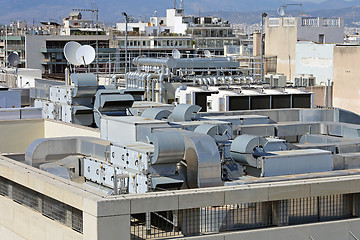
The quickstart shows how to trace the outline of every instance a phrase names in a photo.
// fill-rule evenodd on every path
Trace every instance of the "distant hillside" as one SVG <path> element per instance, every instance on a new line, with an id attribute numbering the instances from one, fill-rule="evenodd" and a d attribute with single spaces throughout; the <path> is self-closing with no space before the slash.
<path id="1" fill-rule="evenodd" d="M 153 16 L 156 10 L 159 16 L 164 16 L 166 8 L 172 8 L 174 0 L 155 0 L 147 1 L 143 0 L 129 1 L 109 0 L 105 1 L 95 0 L 70 0 L 54 1 L 34 0 L 30 1 L 26 0 L 16 0 L 12 1 L 1 1 L 0 16 L 0 23 L 8 23 L 12 20 L 24 20 L 36 23 L 40 21 L 54 21 L 61 22 L 62 18 L 68 16 L 69 12 L 74 8 L 79 8 L 92 9 L 91 2 L 96 2 L 99 9 L 99 17 L 100 21 L 112 24 L 123 20 L 122 12 L 126 12 L 136 18 Z M 275 14 L 277 8 L 286 3 L 298 3 L 298 0 L 252 0 L 254 1 L 238 0 L 184 0 L 184 5 L 185 13 L 194 15 L 203 14 L 220 10 L 219 14 L 225 13 L 223 18 L 228 19 L 233 23 L 242 22 L 253 23 L 259 21 L 258 17 L 260 13 L 264 11 Z M 350 8 L 355 5 L 359 4 L 359 0 L 327 0 L 320 3 L 315 3 L 306 1 L 303 6 L 304 12 L 315 11 L 328 9 L 343 9 Z M 298 11 L 299 6 L 289 6 L 289 11 Z M 91 16 L 88 12 L 87 17 Z"/>
<path id="2" fill-rule="evenodd" d="M 343 17 L 345 21 L 345 25 L 349 27 L 356 26 L 360 27 L 360 26 L 353 23 L 357 23 L 356 22 L 360 24 L 360 5 L 338 9 L 325 9 L 321 10 L 311 11 L 304 10 L 303 13 L 308 16 L 325 17 Z M 261 13 L 264 11 L 248 12 L 228 12 L 217 11 L 213 12 L 205 12 L 201 15 L 208 16 L 218 16 L 224 19 L 229 21 L 231 23 L 244 23 L 251 24 L 260 23 L 261 19 Z M 288 11 L 289 15 L 295 16 L 299 16 L 299 11 Z M 275 10 L 271 11 L 265 11 L 270 16 L 278 16 Z"/>

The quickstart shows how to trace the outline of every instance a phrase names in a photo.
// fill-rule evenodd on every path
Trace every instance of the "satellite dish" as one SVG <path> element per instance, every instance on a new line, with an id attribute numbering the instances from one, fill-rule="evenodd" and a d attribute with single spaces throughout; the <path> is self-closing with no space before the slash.
<path id="1" fill-rule="evenodd" d="M 285 11 L 284 8 L 281 7 L 277 9 L 277 12 L 279 16 L 283 17 L 285 15 Z"/>
<path id="2" fill-rule="evenodd" d="M 205 50 L 204 53 L 205 57 L 210 58 L 211 56 L 211 52 L 209 50 Z"/>
<path id="3" fill-rule="evenodd" d="M 76 54 L 77 51 L 81 46 L 82 45 L 77 42 L 72 41 L 67 43 L 66 44 L 63 51 L 64 51 L 64 53 L 65 57 L 70 64 L 77 66 L 81 65 L 81 62 L 77 61 Z"/>
<path id="4" fill-rule="evenodd" d="M 17 52 L 15 52 L 11 53 L 8 57 L 8 61 L 10 65 L 14 67 L 18 65 L 20 62 L 20 58 Z"/>
<path id="5" fill-rule="evenodd" d="M 84 45 L 79 48 L 76 53 L 76 60 L 82 64 L 80 65 L 88 65 L 92 63 L 94 61 L 95 57 L 95 49 L 89 45 Z"/>
<path id="6" fill-rule="evenodd" d="M 172 50 L 172 55 L 174 59 L 177 59 L 181 58 L 181 54 L 179 50 L 175 49 Z"/>

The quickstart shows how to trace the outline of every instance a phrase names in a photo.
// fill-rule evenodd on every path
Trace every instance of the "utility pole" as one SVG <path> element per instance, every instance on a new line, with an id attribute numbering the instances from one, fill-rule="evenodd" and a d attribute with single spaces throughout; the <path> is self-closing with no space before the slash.
<path id="1" fill-rule="evenodd" d="M 8 56 L 8 42 L 7 44 L 8 36 L 7 29 L 7 25 L 5 25 L 5 60 L 4 58 L 5 62 L 5 66 L 6 66 L 6 62 L 9 60 L 7 60 Z"/>
<path id="2" fill-rule="evenodd" d="M 261 47 L 260 51 L 262 52 L 260 52 L 261 58 L 261 80 L 263 83 L 264 79 L 264 20 L 267 16 L 267 14 L 266 13 L 262 13 L 261 18 Z"/>
<path id="3" fill-rule="evenodd" d="M 96 21 L 96 71 L 98 74 L 99 70 L 99 58 L 98 41 L 98 18 L 98 11 L 99 13 L 98 7 L 94 4 L 92 4 L 93 9 L 73 9 L 73 11 L 77 11 L 90 12 L 95 13 Z"/>
<path id="4" fill-rule="evenodd" d="M 128 26 L 127 28 L 128 22 L 128 16 L 126 12 L 122 12 L 122 14 L 125 18 L 125 75 L 127 72 L 127 56 L 128 58 L 127 53 L 127 40 Z"/>

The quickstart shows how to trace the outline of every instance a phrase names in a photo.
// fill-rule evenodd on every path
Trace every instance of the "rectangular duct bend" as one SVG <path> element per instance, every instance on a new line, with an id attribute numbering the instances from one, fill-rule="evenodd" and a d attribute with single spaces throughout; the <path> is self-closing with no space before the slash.
<path id="1" fill-rule="evenodd" d="M 46 138 L 38 139 L 34 141 L 30 144 L 26 150 L 25 155 L 25 163 L 29 165 L 37 167 L 41 164 L 51 159 L 57 158 L 57 159 L 72 155 L 78 155 L 91 156 L 100 160 L 105 160 L 106 152 L 109 152 L 110 146 L 110 142 L 96 138 L 90 137 L 63 137 L 61 138 Z"/>
<path id="2" fill-rule="evenodd" d="M 189 188 L 195 188 L 210 187 L 223 186 L 224 184 L 221 177 L 221 161 L 217 146 L 214 139 L 206 134 L 189 133 L 184 134 L 185 144 L 185 155 L 184 157 L 187 164 L 187 180 Z"/>

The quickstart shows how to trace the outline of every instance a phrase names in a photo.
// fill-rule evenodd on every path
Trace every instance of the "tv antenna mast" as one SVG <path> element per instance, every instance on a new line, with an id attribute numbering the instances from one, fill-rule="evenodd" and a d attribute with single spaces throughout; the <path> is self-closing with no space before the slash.
<path id="1" fill-rule="evenodd" d="M 73 11 L 88 12 L 93 12 L 91 13 L 95 14 L 96 22 L 96 57 L 96 70 L 98 73 L 99 69 L 99 62 L 98 57 L 99 59 L 98 52 L 98 27 L 99 29 L 98 22 L 99 18 L 98 17 L 99 10 L 96 4 L 96 3 L 93 2 L 91 3 L 92 9 L 73 9 Z"/>
<path id="2" fill-rule="evenodd" d="M 288 6 L 299 6 L 300 10 L 300 16 L 303 16 L 303 7 L 302 9 L 303 4 L 301 3 L 289 3 L 291 4 L 286 4 L 280 7 L 284 9 L 284 13 L 285 17 L 287 15 L 286 11 Z"/>

